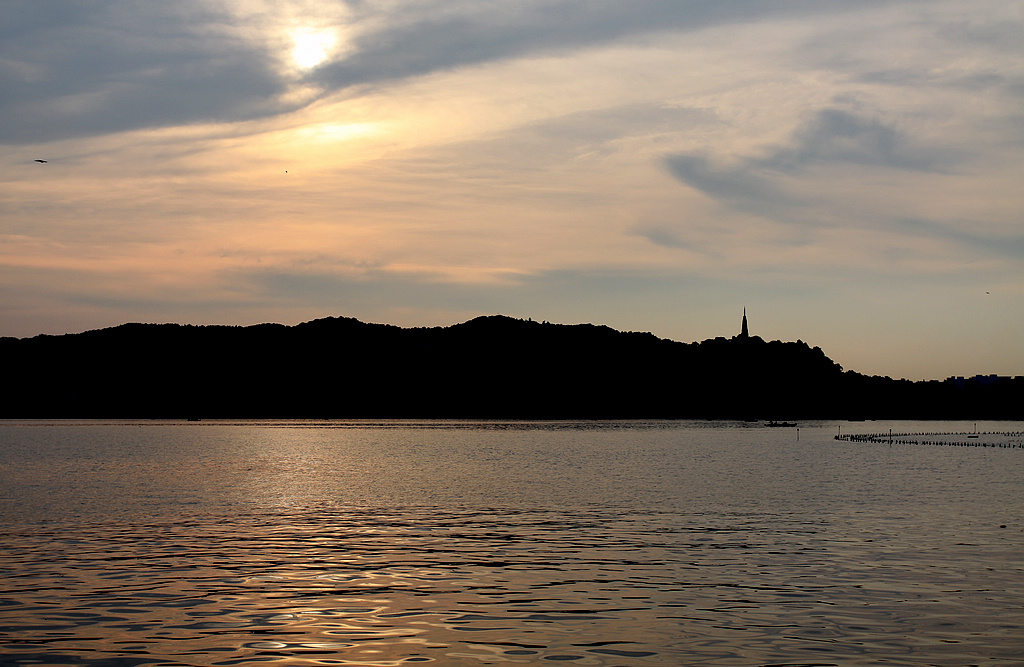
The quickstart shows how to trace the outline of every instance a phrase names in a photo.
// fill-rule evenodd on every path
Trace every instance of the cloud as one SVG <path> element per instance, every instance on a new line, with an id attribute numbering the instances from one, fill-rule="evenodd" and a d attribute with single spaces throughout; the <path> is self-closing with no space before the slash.
<path id="1" fill-rule="evenodd" d="M 772 180 L 772 174 L 750 162 L 734 167 L 715 168 L 706 156 L 695 154 L 683 154 L 667 157 L 666 164 L 671 174 L 684 183 L 737 210 L 778 219 L 788 219 L 803 203 L 799 197 L 788 194 L 782 186 Z"/>
<path id="2" fill-rule="evenodd" d="M 288 89 L 263 46 L 230 29 L 232 16 L 208 9 L 206 3 L 141 3 L 111 0 L 82 3 L 71 0 L 5 2 L 0 10 L 0 25 L 5 25 L 0 56 L 0 142 L 17 144 L 185 123 L 249 119 L 286 110 L 277 98 Z"/>
<path id="3" fill-rule="evenodd" d="M 825 217 L 810 218 L 823 206 L 828 207 L 830 194 L 828 181 L 817 189 L 823 169 L 858 167 L 874 171 L 885 170 L 931 173 L 949 169 L 960 158 L 955 151 L 922 147 L 908 134 L 877 119 L 836 108 L 821 109 L 794 132 L 788 144 L 772 147 L 765 156 L 744 158 L 734 165 L 716 167 L 707 156 L 696 153 L 686 153 L 667 156 L 664 161 L 670 173 L 681 182 L 734 209 L 784 222 L 824 222 Z M 845 170 L 843 179 L 858 178 L 857 174 Z"/>
<path id="4" fill-rule="evenodd" d="M 445 146 L 430 148 L 430 159 L 449 165 L 456 165 L 465 178 L 477 181 L 488 177 L 510 182 L 517 173 L 530 172 L 540 177 L 547 172 L 550 185 L 551 172 L 578 167 L 583 161 L 592 164 L 627 154 L 631 159 L 633 154 L 645 149 L 639 145 L 712 123 L 713 117 L 704 110 L 647 103 L 633 103 L 550 116 L 534 121 L 483 132 L 481 136 L 452 142 Z M 587 190 L 581 195 L 593 198 L 596 194 Z"/>
<path id="5" fill-rule="evenodd" d="M 700 0 L 649 0 L 641 4 L 609 0 L 536 0 L 514 3 L 469 1 L 362 3 L 284 3 L 253 10 L 243 3 L 183 0 L 173 3 L 141 3 L 130 0 L 97 0 L 87 3 L 70 0 L 9 0 L 0 5 L 0 143 L 20 144 L 146 128 L 264 118 L 295 110 L 327 94 L 357 86 L 371 86 L 488 62 L 533 54 L 566 52 L 648 33 L 695 30 L 724 23 L 847 11 L 847 3 L 831 0 L 810 3 L 802 0 L 746 0 L 719 4 Z M 290 71 L 285 65 L 292 47 L 288 35 L 304 21 L 318 25 L 344 22 L 350 42 L 336 61 L 304 72 Z M 884 1 L 858 2 L 858 10 Z"/>
<path id="6" fill-rule="evenodd" d="M 792 146 L 778 148 L 765 158 L 752 161 L 750 166 L 779 171 L 797 171 L 816 166 L 838 163 L 850 163 L 859 165 L 920 171 L 933 171 L 941 166 L 940 157 L 913 143 L 906 133 L 886 125 L 877 119 L 860 116 L 844 110 L 832 108 L 822 110 L 795 134 Z"/>
<path id="7" fill-rule="evenodd" d="M 406 325 L 448 324 L 490 311 L 560 321 L 595 321 L 626 329 L 653 329 L 688 340 L 732 330 L 742 304 L 778 313 L 778 334 L 852 341 L 872 325 L 887 336 L 908 306 L 939 312 L 928 329 L 993 320 L 987 313 L 965 317 L 977 294 L 1008 295 L 998 313 L 1009 332 L 989 354 L 1019 361 L 1020 286 L 1024 52 L 1019 12 L 1006 0 L 962 4 L 949 0 L 735 0 L 516 0 L 182 0 L 168 4 L 129 0 L 9 0 L 0 3 L 0 141 L 8 144 L 0 164 L 1 319 L 8 332 L 28 335 L 139 320 L 240 323 L 295 322 L 335 313 Z M 295 60 L 295 35 L 337 37 L 324 61 Z M 932 360 L 949 358 L 943 343 L 904 333 L 902 346 Z M 686 320 L 708 322 L 703 333 L 692 333 Z"/>
<path id="8" fill-rule="evenodd" d="M 573 0 L 535 0 L 516 3 L 439 0 L 407 4 L 379 29 L 363 34 L 357 41 L 358 51 L 354 56 L 320 70 L 319 79 L 336 87 L 391 80 L 535 53 L 565 52 L 642 34 L 691 31 L 729 23 L 750 23 L 768 19 L 783 19 L 804 15 L 843 13 L 850 10 L 849 3 L 833 0 L 735 0 L 731 2 L 707 2 L 703 0 L 649 0 L 639 3 L 616 0 L 590 0 L 584 4 Z M 870 0 L 858 3 L 857 10 L 888 4 L 883 0 Z M 368 20 L 372 15 L 373 3 L 361 3 L 358 8 Z"/>

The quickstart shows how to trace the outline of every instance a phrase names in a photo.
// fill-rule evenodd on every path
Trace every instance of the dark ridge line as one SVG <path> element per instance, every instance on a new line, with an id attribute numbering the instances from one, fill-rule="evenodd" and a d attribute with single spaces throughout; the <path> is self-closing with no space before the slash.
<path id="1" fill-rule="evenodd" d="M 72 334 L 0 339 L 0 354 L 5 372 L 0 388 L 0 418 L 227 418 L 392 419 L 396 418 L 557 419 L 727 419 L 770 420 L 784 425 L 798 419 L 1024 419 L 1024 378 L 977 377 L 912 382 L 845 371 L 819 348 L 797 342 L 767 341 L 747 333 L 684 344 L 643 332 L 622 332 L 600 324 L 554 324 L 490 314 L 446 327 L 404 328 L 343 317 L 323 318 L 291 326 L 267 323 L 245 326 L 130 323 Z"/>

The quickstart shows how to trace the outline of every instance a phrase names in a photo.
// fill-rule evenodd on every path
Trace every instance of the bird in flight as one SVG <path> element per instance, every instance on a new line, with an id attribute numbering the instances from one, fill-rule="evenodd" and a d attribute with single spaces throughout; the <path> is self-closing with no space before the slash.
<path id="1" fill-rule="evenodd" d="M 48 162 L 47 160 L 43 159 L 35 159 L 34 162 L 44 164 Z"/>

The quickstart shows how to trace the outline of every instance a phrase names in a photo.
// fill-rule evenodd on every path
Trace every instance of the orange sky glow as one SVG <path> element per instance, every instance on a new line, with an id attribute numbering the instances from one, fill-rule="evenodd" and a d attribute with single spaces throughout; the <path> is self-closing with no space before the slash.
<path id="1" fill-rule="evenodd" d="M 75 332 L 133 321 L 209 324 L 293 323 L 342 315 L 403 326 L 447 325 L 492 312 L 562 323 L 592 322 L 688 342 L 736 332 L 745 306 L 754 335 L 816 344 L 848 370 L 915 379 L 980 374 L 1024 375 L 1024 115 L 1024 10 L 1015 2 L 772 2 L 745 0 L 708 9 L 706 3 L 543 0 L 500 4 L 391 0 L 382 3 L 225 1 L 157 7 L 115 0 L 81 5 L 13 3 L 0 12 L 0 207 L 0 336 Z"/>

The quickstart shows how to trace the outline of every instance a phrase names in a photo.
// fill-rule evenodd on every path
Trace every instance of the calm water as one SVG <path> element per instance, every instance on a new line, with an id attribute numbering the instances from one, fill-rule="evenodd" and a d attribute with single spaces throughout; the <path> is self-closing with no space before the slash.
<path id="1" fill-rule="evenodd" d="M 969 431 L 975 424 L 886 422 L 802 424 L 800 430 L 714 422 L 633 422 L 530 424 L 487 422 L 130 422 L 124 423 L 0 422 L 0 664 L 231 665 L 250 663 L 301 665 L 733 665 L 1024 665 L 1024 450 L 835 442 L 836 432 Z M 1022 431 L 1022 423 L 978 423 L 979 430 Z"/>

